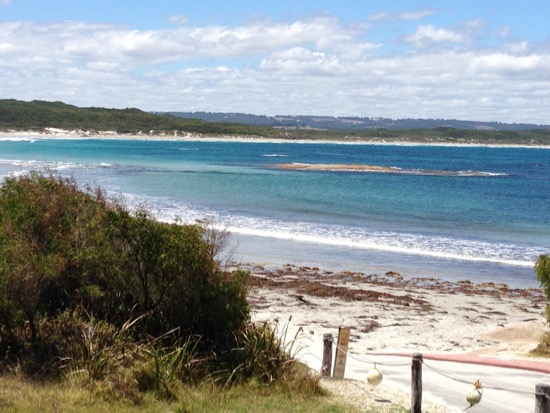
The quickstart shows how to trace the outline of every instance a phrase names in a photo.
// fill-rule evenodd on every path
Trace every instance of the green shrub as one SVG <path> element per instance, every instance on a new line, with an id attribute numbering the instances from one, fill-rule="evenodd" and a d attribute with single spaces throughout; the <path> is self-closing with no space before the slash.
<path id="1" fill-rule="evenodd" d="M 294 382 L 291 378 L 298 376 L 304 379 L 308 378 L 305 382 L 309 381 L 307 367 L 305 371 L 295 357 L 301 348 L 297 341 L 297 335 L 303 332 L 300 328 L 294 337 L 287 337 L 290 319 L 280 332 L 278 323 L 272 324 L 267 322 L 259 323 L 248 322 L 243 323 L 236 337 L 236 343 L 231 352 L 231 356 L 227 358 L 231 364 L 226 372 L 220 372 L 218 379 L 224 380 L 226 384 L 241 383 L 253 380 L 263 384 L 281 384 L 289 381 Z M 318 385 L 317 381 L 313 379 L 314 387 Z"/>
<path id="2" fill-rule="evenodd" d="M 208 346 L 217 351 L 223 351 L 233 344 L 233 339 L 242 322 L 248 318 L 249 313 L 245 285 L 248 273 L 240 271 L 229 274 L 223 273 L 211 255 L 212 248 L 203 238 L 204 228 L 200 226 L 188 226 L 158 222 L 153 219 L 147 211 L 140 210 L 132 215 L 125 211 L 119 211 L 116 221 L 116 237 L 123 246 L 123 262 L 128 274 L 124 288 L 127 294 L 131 294 L 134 313 L 150 315 L 143 322 L 144 332 L 155 337 L 175 329 L 179 330 L 180 336 L 201 335 L 201 347 Z"/>
<path id="3" fill-rule="evenodd" d="M 48 317 L 89 299 L 86 294 L 100 277 L 108 278 L 106 271 L 112 267 L 108 255 L 112 251 L 106 247 L 104 232 L 106 203 L 100 190 L 93 194 L 80 191 L 73 179 L 56 179 L 33 173 L 27 176 L 6 179 L 0 190 L 0 298 L 4 302 L 0 325 L 10 333 L 25 320 L 29 326 L 31 343 L 37 343 L 39 334 L 37 322 L 43 316 Z"/>
<path id="4" fill-rule="evenodd" d="M 246 285 L 249 274 L 244 271 L 223 271 L 216 258 L 225 243 L 227 234 L 214 232 L 207 224 L 185 225 L 157 222 L 146 209 L 128 210 L 122 203 L 109 200 L 100 188 L 80 189 L 74 180 L 32 173 L 24 176 L 6 179 L 0 189 L 0 369 L 17 365 L 26 373 L 68 378 L 96 389 L 99 395 L 140 403 L 148 391 L 155 396 L 170 399 L 181 393 L 182 386 L 203 381 L 227 384 L 243 383 L 279 386 L 283 391 L 297 389 L 303 394 L 314 395 L 320 392 L 319 380 L 294 360 L 293 342 L 286 344 L 286 327 L 281 334 L 269 324 L 254 325 L 250 322 Z"/>
<path id="5" fill-rule="evenodd" d="M 550 254 L 543 255 L 539 256 L 535 265 L 535 272 L 537 279 L 542 287 L 546 296 L 548 301 L 550 302 Z M 548 321 L 550 322 L 550 305 L 546 305 L 546 316 Z"/>
<path id="6" fill-rule="evenodd" d="M 538 281 L 543 289 L 548 301 L 550 302 L 550 254 L 544 254 L 539 256 L 535 265 L 535 273 Z M 546 356 L 550 355 L 550 334 L 546 333 L 541 339 L 536 349 L 531 352 L 534 354 L 540 356 Z M 549 323 L 550 321 L 550 304 L 547 303 L 545 310 L 546 317 Z"/>
<path id="7" fill-rule="evenodd" d="M 198 225 L 183 225 L 157 222 L 144 208 L 131 213 L 121 202 L 109 201 L 101 189 L 80 190 L 75 180 L 33 173 L 20 177 L 6 179 L 0 190 L 0 333 L 0 357 L 27 357 L 33 352 L 33 361 L 39 364 L 61 359 L 69 352 L 70 340 L 63 341 L 62 336 L 72 337 L 84 334 L 82 329 L 98 328 L 120 332 L 129 320 L 140 319 L 129 332 L 136 341 L 172 334 L 162 340 L 177 343 L 189 337 L 200 337 L 198 348 L 205 353 L 224 354 L 234 345 L 235 334 L 249 315 L 245 284 L 248 273 L 240 271 L 229 274 L 222 271 L 212 255 L 217 249 L 208 242 L 205 227 Z M 76 328 L 75 332 L 54 333 L 64 331 L 61 327 Z M 65 315 L 79 313 L 78 317 L 71 318 Z M 58 324 L 63 313 L 65 318 Z"/>

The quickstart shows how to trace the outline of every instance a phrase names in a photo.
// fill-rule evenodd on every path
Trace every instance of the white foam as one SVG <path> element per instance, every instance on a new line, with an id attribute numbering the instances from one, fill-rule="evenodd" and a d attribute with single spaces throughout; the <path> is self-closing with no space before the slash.
<path id="1" fill-rule="evenodd" d="M 264 154 L 261 156 L 266 157 L 288 157 L 288 155 L 284 154 L 280 154 L 275 153 L 271 154 Z"/>
<path id="2" fill-rule="evenodd" d="M 535 245 L 520 245 L 490 242 L 482 240 L 458 239 L 440 236 L 432 236 L 386 231 L 376 231 L 366 228 L 351 227 L 303 222 L 291 222 L 238 215 L 226 214 L 165 199 L 151 199 L 149 203 L 154 206 L 153 211 L 157 218 L 167 222 L 172 222 L 178 219 L 187 223 L 205 220 L 216 223 L 233 233 L 254 236 L 329 246 L 378 251 L 444 259 L 502 264 L 517 267 L 532 268 L 539 254 L 544 253 L 543 248 Z"/>
<path id="3" fill-rule="evenodd" d="M 256 228 L 232 226 L 228 228 L 233 232 L 240 234 L 291 240 L 301 242 L 380 251 L 429 257 L 462 260 L 467 261 L 496 263 L 514 266 L 527 267 L 532 267 L 540 251 L 533 250 L 527 257 L 518 257 L 517 251 L 506 245 L 474 242 L 463 240 L 439 239 L 435 238 L 416 244 L 409 234 L 376 234 L 371 239 L 363 240 L 356 240 L 334 236 L 329 236 L 321 234 L 310 234 L 295 232 L 268 230 Z"/>
<path id="4" fill-rule="evenodd" d="M 32 170 L 55 170 L 59 171 L 72 169 L 85 168 L 85 165 L 78 164 L 69 162 L 53 162 L 34 160 L 20 160 L 0 159 L 0 165 L 4 165 L 22 168 L 16 172 L 23 174 Z"/>
<path id="5" fill-rule="evenodd" d="M 0 141 L 5 142 L 27 142 L 32 143 L 36 142 L 37 138 L 36 137 L 16 136 L 0 136 Z"/>

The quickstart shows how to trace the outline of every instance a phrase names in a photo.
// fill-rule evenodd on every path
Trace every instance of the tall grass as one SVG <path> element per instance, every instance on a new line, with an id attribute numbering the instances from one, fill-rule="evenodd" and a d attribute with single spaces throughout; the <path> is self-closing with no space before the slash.
<path id="1" fill-rule="evenodd" d="M 72 324 L 73 337 L 64 348 L 65 353 L 61 360 L 61 370 L 67 382 L 91 388 L 102 397 L 124 399 L 139 404 L 147 394 L 154 394 L 157 398 L 165 400 L 176 400 L 182 388 L 209 383 L 212 387 L 227 391 L 236 386 L 255 385 L 267 391 L 278 389 L 298 394 L 304 398 L 323 395 L 318 376 L 297 361 L 296 356 L 301 349 L 297 342 L 297 336 L 288 338 L 288 328 L 290 321 L 279 331 L 279 324 L 245 322 L 236 335 L 234 347 L 226 355 L 206 354 L 200 351 L 200 337 L 174 338 L 175 332 L 171 331 L 159 337 L 148 336 L 144 339 L 136 340 L 133 333 L 134 328 L 140 329 L 139 324 L 146 315 L 129 320 L 118 329 L 101 320 L 91 317 L 86 321 L 75 314 L 59 317 L 65 322 L 60 325 Z M 79 335 L 73 332 L 79 330 Z M 56 337 L 61 334 L 51 334 Z"/>
<path id="2" fill-rule="evenodd" d="M 221 413 L 279 413 L 284 412 L 307 413 L 354 413 L 359 411 L 324 397 L 300 397 L 294 392 L 287 392 L 275 387 L 266 392 L 265 387 L 250 383 L 236 386 L 223 390 L 210 384 L 203 384 L 195 386 L 183 386 L 177 390 L 177 399 L 160 399 L 153 393 L 144 393 L 139 401 L 131 401 L 118 397 L 108 397 L 103 393 L 99 393 L 92 387 L 68 382 L 44 383 L 33 382 L 17 376 L 3 375 L 0 379 L 0 411 L 8 413 L 61 412 L 74 413 L 143 413 L 172 412 L 185 413 L 198 412 Z"/>
<path id="3" fill-rule="evenodd" d="M 297 336 L 303 331 L 299 329 L 293 337 L 287 337 L 291 320 L 290 318 L 282 327 L 277 320 L 274 324 L 267 322 L 254 323 L 250 322 L 244 323 L 237 337 L 237 346 L 232 350 L 236 366 L 229 372 L 218 372 L 212 376 L 217 383 L 223 381 L 225 389 L 236 385 L 255 384 L 266 389 L 276 388 L 281 391 L 296 395 L 303 398 L 313 397 L 326 394 L 320 384 L 320 376 L 298 361 L 297 356 L 302 349 Z"/>
<path id="4" fill-rule="evenodd" d="M 73 344 L 65 349 L 67 355 L 62 358 L 63 368 L 69 376 L 84 373 L 92 380 L 98 380 L 102 379 L 111 372 L 125 365 L 130 365 L 142 350 L 142 346 L 131 338 L 131 328 L 142 319 L 145 315 L 126 321 L 119 330 L 103 320 L 98 320 L 92 317 L 82 328 L 80 336 L 75 337 Z"/>
<path id="5" fill-rule="evenodd" d="M 181 384 L 194 384 L 205 368 L 206 359 L 201 358 L 197 349 L 198 341 L 191 338 L 179 341 L 176 345 L 167 346 L 163 346 L 160 339 L 153 339 L 143 347 L 143 353 L 145 357 L 140 369 L 136 372 L 136 379 L 138 387 L 140 391 L 153 391 L 160 396 L 167 399 L 177 399 L 176 390 Z"/>
<path id="6" fill-rule="evenodd" d="M 212 371 L 216 357 L 206 358 L 198 351 L 198 339 L 189 338 L 167 347 L 164 336 L 137 342 L 132 341 L 132 327 L 139 323 L 139 319 L 129 320 L 119 330 L 93 319 L 83 326 L 80 342 L 73 342 L 73 355 L 64 359 L 65 379 L 43 385 L 28 381 L 20 376 L 0 376 L 0 411 L 95 411 L 113 411 L 132 412 L 136 411 L 213 412 L 351 412 L 355 410 L 337 404 L 331 399 L 322 396 L 326 394 L 321 388 L 318 375 L 297 361 L 295 356 L 300 349 L 296 344 L 296 336 L 287 340 L 288 324 L 281 330 L 268 323 L 245 323 L 236 338 L 237 345 L 232 351 L 234 368 Z M 31 397 L 21 397 L 21 392 L 32 393 Z"/>

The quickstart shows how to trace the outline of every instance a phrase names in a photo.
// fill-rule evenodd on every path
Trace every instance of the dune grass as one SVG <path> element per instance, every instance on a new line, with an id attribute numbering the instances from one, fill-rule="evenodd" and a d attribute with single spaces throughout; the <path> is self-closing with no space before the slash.
<path id="1" fill-rule="evenodd" d="M 248 413 L 259 412 L 311 412 L 315 413 L 356 412 L 355 408 L 339 404 L 324 395 L 307 396 L 283 387 L 267 387 L 257 384 L 238 385 L 223 390 L 216 386 L 207 384 L 179 388 L 176 399 L 160 399 L 153 393 L 145 393 L 139 401 L 110 396 L 104 387 L 106 384 L 96 383 L 92 385 L 84 386 L 80 383 L 60 382 L 35 382 L 13 375 L 2 375 L 0 379 L 0 412 L 80 412 L 84 413 L 119 412 L 178 412 L 182 413 L 201 412 L 221 413 L 236 412 Z"/>

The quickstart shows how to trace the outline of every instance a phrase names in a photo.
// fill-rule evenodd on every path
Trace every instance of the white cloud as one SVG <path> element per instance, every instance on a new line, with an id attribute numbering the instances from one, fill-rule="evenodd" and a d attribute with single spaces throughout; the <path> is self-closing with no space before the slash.
<path id="1" fill-rule="evenodd" d="M 2 54 L 6 54 L 13 50 L 14 50 L 15 47 L 14 44 L 5 42 L 0 42 L 0 57 Z"/>
<path id="2" fill-rule="evenodd" d="M 168 21 L 175 24 L 180 25 L 184 25 L 188 23 L 188 18 L 184 16 L 180 15 L 173 15 L 168 17 Z"/>
<path id="3" fill-rule="evenodd" d="M 422 25 L 417 27 L 416 33 L 406 37 L 406 41 L 413 44 L 417 47 L 424 47 L 429 46 L 435 43 L 448 42 L 460 43 L 465 40 L 464 36 L 454 31 L 442 28 L 437 29 L 431 25 Z"/>
<path id="4" fill-rule="evenodd" d="M 392 14 L 391 14 L 387 12 L 383 12 L 379 13 L 375 13 L 371 14 L 368 16 L 368 20 L 374 22 L 380 21 L 384 21 L 392 19 Z"/>
<path id="5" fill-rule="evenodd" d="M 505 26 L 503 27 L 497 31 L 497 35 L 503 38 L 510 36 L 512 30 L 510 26 Z"/>
<path id="6" fill-rule="evenodd" d="M 527 41 L 521 41 L 517 42 L 505 44 L 504 44 L 502 48 L 507 51 L 513 54 L 517 54 L 526 53 L 529 49 L 529 42 Z"/>
<path id="7" fill-rule="evenodd" d="M 337 58 L 333 56 L 328 56 L 324 53 L 320 52 L 313 52 L 305 48 L 297 47 L 284 51 L 275 53 L 267 58 L 262 60 L 260 67 L 261 69 L 276 72 L 282 72 L 286 75 L 293 73 L 302 76 L 306 76 L 327 75 L 333 77 L 338 75 L 342 67 Z"/>
<path id="8" fill-rule="evenodd" d="M 89 25 L 71 22 L 63 24 L 11 23 L 0 23 L 0 31 L 2 35 L 2 44 L 13 44 L 18 46 L 13 50 L 13 57 L 21 62 L 25 62 L 28 57 L 42 56 L 50 58 L 52 62 L 56 59 L 115 61 L 133 65 L 149 65 L 172 61 L 193 60 L 208 58 L 226 58 L 252 56 L 290 47 L 308 46 L 330 50 L 342 50 L 348 46 L 366 53 L 377 46 L 365 43 L 357 45 L 354 39 L 354 32 L 341 27 L 335 18 L 319 18 L 306 21 L 299 21 L 288 24 L 265 21 L 254 26 L 238 27 L 211 26 L 199 27 L 180 27 L 170 30 L 128 30 L 122 27 L 106 25 Z"/>
<path id="9" fill-rule="evenodd" d="M 159 30 L 135 30 L 115 25 L 74 22 L 50 24 L 34 22 L 0 22 L 0 72 L 2 76 L 1 98 L 60 100 L 81 106 L 138 107 L 147 110 L 195 110 L 243 112 L 262 114 L 299 114 L 381 116 L 396 118 L 450 118 L 545 123 L 550 109 L 550 51 L 532 49 L 527 41 L 520 40 L 490 48 L 476 43 L 485 23 L 475 20 L 452 28 L 421 25 L 408 39 L 410 48 L 396 51 L 393 47 L 399 39 L 389 45 L 369 40 L 373 27 L 347 26 L 334 17 L 323 17 L 286 22 L 257 21 L 247 25 L 232 27 L 215 25 L 192 27 L 184 19 L 174 18 L 175 27 Z M 391 17 L 393 26 L 399 14 L 380 16 L 379 25 L 383 25 L 383 18 Z M 402 13 L 399 18 L 413 18 Z"/>
<path id="10" fill-rule="evenodd" d="M 398 14 L 397 15 L 398 20 L 418 20 L 424 17 L 431 15 L 435 13 L 435 9 L 425 9 L 421 10 L 414 10 L 410 11 L 402 12 Z"/>
<path id="11" fill-rule="evenodd" d="M 494 53 L 473 58 L 469 66 L 474 73 L 481 75 L 489 73 L 495 75 L 500 74 L 504 75 L 517 74 L 526 77 L 533 74 L 550 73 L 550 57 L 532 54 L 525 56 L 518 56 L 502 53 Z"/>
<path id="12" fill-rule="evenodd" d="M 390 13 L 388 12 L 374 13 L 368 16 L 368 21 L 372 22 L 376 22 L 396 20 L 419 20 L 435 13 L 435 9 L 421 9 L 417 10 L 410 10 L 397 13 Z"/>

